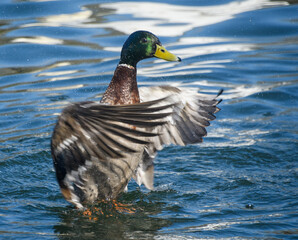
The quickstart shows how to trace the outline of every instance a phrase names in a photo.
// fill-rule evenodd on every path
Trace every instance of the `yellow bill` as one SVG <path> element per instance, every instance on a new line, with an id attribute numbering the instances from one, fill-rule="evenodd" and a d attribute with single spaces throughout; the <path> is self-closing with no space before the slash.
<path id="1" fill-rule="evenodd" d="M 155 57 L 166 60 L 167 61 L 179 61 L 180 63 L 181 59 L 181 58 L 176 56 L 176 55 L 173 54 L 166 50 L 165 47 L 161 46 L 157 44 L 156 45 L 156 51 L 154 55 Z"/>

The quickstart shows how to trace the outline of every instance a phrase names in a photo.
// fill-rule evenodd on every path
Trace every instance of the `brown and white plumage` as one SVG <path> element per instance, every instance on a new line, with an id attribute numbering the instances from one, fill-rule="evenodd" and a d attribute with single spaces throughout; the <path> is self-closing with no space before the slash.
<path id="1" fill-rule="evenodd" d="M 141 101 L 150 101 L 159 97 L 165 97 L 164 102 L 173 105 L 171 114 L 165 118 L 165 124 L 158 126 L 150 131 L 154 133 L 158 133 L 158 135 L 152 139 L 152 143 L 146 145 L 143 158 L 136 172 L 135 179 L 139 185 L 143 183 L 149 189 L 153 190 L 153 162 L 157 151 L 160 151 L 166 145 L 172 144 L 177 145 L 184 146 L 188 144 L 200 143 L 207 134 L 206 127 L 210 125 L 210 121 L 214 120 L 215 118 L 214 114 L 220 110 L 217 106 L 221 100 L 215 100 L 222 93 L 222 89 L 216 96 L 199 94 L 198 89 L 184 88 L 178 88 L 170 86 L 157 86 L 155 87 L 144 87 L 139 89 Z"/>
<path id="2" fill-rule="evenodd" d="M 150 33 L 141 31 L 132 34 L 123 47 L 120 63 L 116 69 L 113 79 L 100 102 L 84 102 L 71 104 L 62 111 L 54 130 L 51 143 L 52 154 L 58 182 L 64 198 L 79 208 L 98 200 L 110 200 L 115 198 L 126 189 L 128 183 L 132 177 L 140 184 L 144 184 L 149 189 L 153 189 L 153 178 L 154 174 L 153 161 L 157 151 L 162 149 L 166 145 L 173 144 L 182 146 L 201 142 L 203 137 L 207 134 L 206 129 L 210 121 L 215 119 L 214 114 L 220 109 L 216 106 L 220 101 L 216 100 L 216 96 L 199 94 L 196 89 L 183 89 L 167 86 L 137 88 L 136 77 L 136 62 L 152 55 L 168 60 L 179 61 L 180 59 L 166 51 L 155 36 Z M 132 47 L 137 47 L 141 44 L 148 44 L 150 42 L 153 53 L 148 53 L 148 48 L 144 48 L 144 52 L 130 52 Z M 129 53 L 135 60 L 135 62 L 128 58 Z M 137 54 L 142 54 L 138 58 Z"/>

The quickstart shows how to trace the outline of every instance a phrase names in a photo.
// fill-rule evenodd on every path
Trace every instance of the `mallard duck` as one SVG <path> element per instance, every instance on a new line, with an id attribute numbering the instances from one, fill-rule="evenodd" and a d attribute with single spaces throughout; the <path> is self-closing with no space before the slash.
<path id="1" fill-rule="evenodd" d="M 199 94 L 197 89 L 185 89 L 168 86 L 145 87 L 138 89 L 136 77 L 137 73 L 136 68 L 138 62 L 144 59 L 155 57 L 170 61 L 181 61 L 181 59 L 165 49 L 158 38 L 152 33 L 145 31 L 137 31 L 130 35 L 123 46 L 119 63 L 116 68 L 112 79 L 100 102 L 93 102 L 89 101 L 70 104 L 63 110 L 54 129 L 51 141 L 51 149 L 56 176 L 62 193 L 65 199 L 79 208 L 102 200 L 107 201 L 116 199 L 119 194 L 126 190 L 129 181 L 134 178 L 139 185 L 143 184 L 152 191 L 154 171 L 153 161 L 157 151 L 162 149 L 164 145 L 174 144 L 183 146 L 201 142 L 203 136 L 206 136 L 206 128 L 210 121 L 215 119 L 214 113 L 220 110 L 217 105 L 220 101 L 216 99 L 221 92 L 216 96 Z"/>

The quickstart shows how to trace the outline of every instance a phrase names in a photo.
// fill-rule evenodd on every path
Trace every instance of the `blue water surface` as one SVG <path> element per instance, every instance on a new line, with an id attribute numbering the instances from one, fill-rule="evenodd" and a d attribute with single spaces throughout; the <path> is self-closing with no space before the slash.
<path id="1" fill-rule="evenodd" d="M 48 0 L 1 0 L 0 5 L 0 239 L 294 239 L 298 239 L 297 209 L 298 107 L 298 0 L 224 0 L 220 1 L 194 0 L 115 1 L 83 0 L 64 1 Z M 183 59 L 182 63 L 171 63 L 149 58 L 138 65 L 138 82 L 140 86 L 167 84 L 172 86 L 200 88 L 203 93 L 217 93 L 219 89 L 224 89 L 220 111 L 208 130 L 208 135 L 202 144 L 183 147 L 167 146 L 157 157 L 155 167 L 155 191 L 149 191 L 131 181 L 128 192 L 122 195 L 118 201 L 135 209 L 134 213 L 96 214 L 92 217 L 83 215 L 63 199 L 56 181 L 50 151 L 50 140 L 54 125 L 61 110 L 71 102 L 100 99 L 112 76 L 119 59 L 121 47 L 129 34 L 140 29 L 148 30 L 156 34 L 168 49 Z"/>

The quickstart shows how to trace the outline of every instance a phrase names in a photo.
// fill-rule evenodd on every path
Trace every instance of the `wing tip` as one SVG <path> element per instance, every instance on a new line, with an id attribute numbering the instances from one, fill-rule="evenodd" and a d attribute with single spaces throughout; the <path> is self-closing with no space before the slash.
<path id="1" fill-rule="evenodd" d="M 220 89 L 216 97 L 216 98 L 220 96 L 224 91 L 224 89 Z M 223 100 L 224 99 L 219 99 L 216 103 L 216 105 L 220 104 Z M 216 113 L 220 111 L 221 109 L 217 107 L 215 112 L 213 113 Z"/>
<path id="2" fill-rule="evenodd" d="M 219 97 L 224 91 L 224 89 L 220 89 L 216 97 Z"/>

